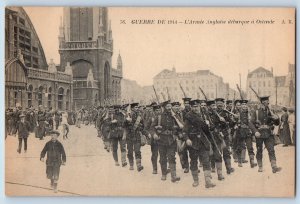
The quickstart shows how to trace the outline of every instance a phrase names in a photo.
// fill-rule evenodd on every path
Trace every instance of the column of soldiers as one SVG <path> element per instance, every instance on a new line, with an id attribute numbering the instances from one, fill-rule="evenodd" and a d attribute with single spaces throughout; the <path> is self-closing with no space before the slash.
<path id="1" fill-rule="evenodd" d="M 137 103 L 122 105 L 117 105 L 106 107 L 100 107 L 97 114 L 96 125 L 98 132 L 98 136 L 103 138 L 104 148 L 108 151 L 112 150 L 113 157 L 116 166 L 120 166 L 118 154 L 118 146 L 121 150 L 121 161 L 122 167 L 127 166 L 128 159 L 130 170 L 134 170 L 135 163 L 138 172 L 143 171 L 141 147 L 147 142 L 151 147 L 151 161 L 154 175 L 158 173 L 158 160 L 160 164 L 161 176 L 161 180 L 165 181 L 169 172 L 171 176 L 171 181 L 175 183 L 180 181 L 176 168 L 176 153 L 178 153 L 181 166 L 185 173 L 191 172 L 194 187 L 199 186 L 199 165 L 203 169 L 205 185 L 206 188 L 213 188 L 215 185 L 212 181 L 211 173 L 217 173 L 217 178 L 221 181 L 225 179 L 222 167 L 224 162 L 226 169 L 228 175 L 235 173 L 232 164 L 232 155 L 235 162 L 238 162 L 238 167 L 242 167 L 244 163 L 248 162 L 246 159 L 246 150 L 248 153 L 250 162 L 250 167 L 254 168 L 258 165 L 258 172 L 263 172 L 263 166 L 262 160 L 263 152 L 263 143 L 267 150 L 273 173 L 279 172 L 281 169 L 276 163 L 274 133 L 274 127 L 279 125 L 279 117 L 270 110 L 269 105 L 269 97 L 260 97 L 261 104 L 257 109 L 249 110 L 248 101 L 244 100 L 225 101 L 222 97 L 214 100 L 195 100 L 185 97 L 183 99 L 185 108 L 181 111 L 181 103 L 168 100 L 162 103 L 151 103 L 145 107 L 141 106 Z M 254 141 L 256 144 L 256 163 L 253 145 Z"/>

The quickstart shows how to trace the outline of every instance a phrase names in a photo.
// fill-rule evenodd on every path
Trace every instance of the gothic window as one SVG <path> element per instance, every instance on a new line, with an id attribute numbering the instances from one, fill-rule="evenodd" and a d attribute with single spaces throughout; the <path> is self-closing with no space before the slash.
<path id="1" fill-rule="evenodd" d="M 32 101 L 33 87 L 32 85 L 29 85 L 28 90 L 28 107 L 32 106 Z"/>
<path id="2" fill-rule="evenodd" d="M 63 98 L 64 90 L 61 86 L 58 90 L 58 109 L 60 109 L 60 111 L 63 107 Z"/>

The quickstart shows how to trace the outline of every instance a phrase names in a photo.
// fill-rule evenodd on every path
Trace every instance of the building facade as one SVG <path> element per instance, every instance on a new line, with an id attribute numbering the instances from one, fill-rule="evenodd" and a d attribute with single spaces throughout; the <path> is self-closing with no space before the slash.
<path id="1" fill-rule="evenodd" d="M 229 95 L 232 94 L 232 90 L 229 88 L 229 84 L 223 82 L 223 78 L 214 74 L 208 70 L 200 70 L 193 72 L 186 72 L 178 73 L 174 67 L 172 70 L 165 69 L 158 74 L 153 78 L 153 83 L 160 101 L 166 100 L 169 94 L 171 100 L 176 101 L 181 101 L 184 96 L 184 92 L 187 97 L 202 99 L 204 99 L 204 97 L 200 91 L 199 87 L 201 87 L 208 99 L 214 99 L 218 97 L 226 98 L 226 99 L 234 97 Z M 180 89 L 180 84 L 183 90 Z"/>
<path id="2" fill-rule="evenodd" d="M 47 108 L 51 107 L 56 110 L 70 110 L 72 106 L 72 70 L 69 64 L 64 70 L 64 72 L 58 71 L 59 70 L 52 60 L 48 66 L 43 49 L 34 27 L 25 11 L 22 7 L 7 7 L 5 10 L 5 102 L 6 108 L 18 106 L 22 106 L 24 108 L 32 106 L 36 108 L 41 105 Z"/>
<path id="3" fill-rule="evenodd" d="M 108 9 L 100 7 L 65 7 L 63 14 L 63 19 L 60 26 L 59 43 L 60 63 L 62 68 L 66 67 L 67 63 L 71 64 L 73 71 L 73 84 L 74 104 L 76 108 L 80 108 L 83 106 L 99 105 L 110 104 L 120 102 L 121 83 L 122 73 L 122 63 L 121 56 L 119 55 L 116 69 L 112 69 L 113 42 L 111 26 L 108 17 Z"/>
<path id="4" fill-rule="evenodd" d="M 284 76 L 275 76 L 273 73 L 273 67 L 269 70 L 265 68 L 260 67 L 248 73 L 247 78 L 247 96 L 249 100 L 253 101 L 257 101 L 257 98 L 253 92 L 250 88 L 250 86 L 261 96 L 270 96 L 270 104 L 275 105 L 291 107 L 295 107 L 295 68 L 294 64 L 288 64 L 288 74 Z"/>

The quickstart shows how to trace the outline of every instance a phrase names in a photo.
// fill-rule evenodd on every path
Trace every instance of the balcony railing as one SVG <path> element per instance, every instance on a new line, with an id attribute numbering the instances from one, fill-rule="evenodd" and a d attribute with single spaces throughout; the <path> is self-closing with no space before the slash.
<path id="1" fill-rule="evenodd" d="M 29 78 L 33 78 L 47 80 L 58 81 L 65 82 L 69 83 L 72 82 L 72 76 L 64 73 L 62 72 L 51 73 L 51 72 L 45 70 L 30 68 L 28 68 L 28 76 Z"/>
<path id="2" fill-rule="evenodd" d="M 113 46 L 112 43 L 100 40 L 101 41 L 77 41 L 61 42 L 59 46 L 59 49 L 62 50 L 71 50 L 96 49 L 104 49 L 112 51 Z"/>

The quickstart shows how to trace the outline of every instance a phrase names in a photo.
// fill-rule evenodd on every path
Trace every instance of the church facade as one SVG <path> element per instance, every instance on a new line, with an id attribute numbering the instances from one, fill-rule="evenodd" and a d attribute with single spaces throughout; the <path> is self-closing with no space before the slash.
<path id="1" fill-rule="evenodd" d="M 112 68 L 113 42 L 111 26 L 108 16 L 108 9 L 101 7 L 65 7 L 63 13 L 63 18 L 61 22 L 59 37 L 59 47 L 61 72 L 69 63 L 73 71 L 73 94 L 74 106 L 77 108 L 85 107 L 96 105 L 121 104 L 121 81 L 123 73 L 122 72 L 122 60 L 120 54 L 119 54 L 116 68 Z"/>

